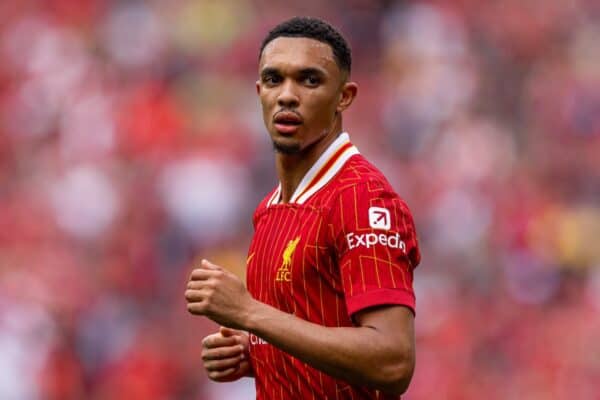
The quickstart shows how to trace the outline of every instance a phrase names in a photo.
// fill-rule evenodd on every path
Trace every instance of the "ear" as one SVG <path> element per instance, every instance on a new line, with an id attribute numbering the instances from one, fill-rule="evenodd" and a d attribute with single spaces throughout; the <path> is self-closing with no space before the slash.
<path id="1" fill-rule="evenodd" d="M 260 80 L 257 80 L 256 83 L 256 90 L 258 95 L 260 95 L 260 88 L 261 90 Z"/>
<path id="2" fill-rule="evenodd" d="M 336 109 L 337 113 L 341 113 L 350 106 L 357 95 L 358 91 L 358 85 L 354 82 L 345 82 L 342 87 L 340 96 L 340 100 Z"/>

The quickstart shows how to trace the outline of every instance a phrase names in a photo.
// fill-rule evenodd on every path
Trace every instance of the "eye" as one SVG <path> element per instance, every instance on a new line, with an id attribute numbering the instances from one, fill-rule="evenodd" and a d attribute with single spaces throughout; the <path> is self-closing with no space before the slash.
<path id="1" fill-rule="evenodd" d="M 280 83 L 282 79 L 281 78 L 280 76 L 272 74 L 271 74 L 263 77 L 262 82 L 268 85 L 274 85 Z"/>
<path id="2" fill-rule="evenodd" d="M 318 86 L 321 82 L 320 78 L 315 75 L 309 75 L 304 78 L 305 85 L 306 84 L 313 87 L 316 86 Z"/>

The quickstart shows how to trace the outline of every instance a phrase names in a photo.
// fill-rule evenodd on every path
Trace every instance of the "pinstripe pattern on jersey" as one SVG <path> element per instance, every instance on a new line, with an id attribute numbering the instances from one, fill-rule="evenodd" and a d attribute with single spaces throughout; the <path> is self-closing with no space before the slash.
<path id="1" fill-rule="evenodd" d="M 359 154 L 351 155 L 329 179 L 321 169 L 336 162 L 331 160 L 337 155 L 333 152 L 321 164 L 321 168 L 313 174 L 298 197 L 309 195 L 304 202 L 276 204 L 277 190 L 271 193 L 262 201 L 254 215 L 255 234 L 249 251 L 247 281 L 249 290 L 256 299 L 303 319 L 326 326 L 352 326 L 351 315 L 358 310 L 378 304 L 402 304 L 413 309 L 412 270 L 418 263 L 419 256 L 412 218 L 405 204 L 393 191 L 383 176 Z M 397 399 L 367 388 L 349 385 L 315 369 L 269 344 L 251 344 L 250 359 L 256 373 L 257 399 L 297 398 L 302 399 Z M 391 231 L 398 232 L 406 243 L 406 252 L 385 247 L 349 249 L 344 236 L 350 232 L 359 234 L 371 231 L 368 221 L 368 210 L 370 206 L 384 207 L 391 211 Z M 297 247 L 290 259 L 291 281 L 276 281 L 277 270 L 282 266 L 282 256 L 288 243 L 299 237 Z M 310 195 L 311 187 L 326 178 L 326 183 Z M 343 154 L 343 150 L 344 143 L 336 149 Z"/>

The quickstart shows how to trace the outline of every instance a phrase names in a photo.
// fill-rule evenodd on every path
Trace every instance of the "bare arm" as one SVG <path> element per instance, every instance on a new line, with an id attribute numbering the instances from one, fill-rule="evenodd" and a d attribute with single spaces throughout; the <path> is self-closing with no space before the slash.
<path id="1" fill-rule="evenodd" d="M 357 316 L 358 327 L 326 327 L 306 321 L 256 301 L 247 317 L 246 325 L 248 330 L 289 354 L 330 375 L 351 382 L 372 387 L 386 392 L 400 394 L 407 389 L 411 379 L 415 364 L 413 317 L 411 311 L 401 306 L 392 306 L 365 310 Z"/>
<path id="2" fill-rule="evenodd" d="M 413 315 L 407 308 L 400 306 L 391 306 L 364 310 L 355 316 L 358 327 L 326 327 L 309 322 L 255 300 L 246 290 L 239 278 L 217 266 L 203 260 L 202 266 L 192 272 L 186 293 L 189 311 L 194 314 L 203 315 L 223 325 L 252 332 L 287 353 L 332 376 L 387 392 L 400 394 L 406 390 L 411 379 L 415 361 Z"/>

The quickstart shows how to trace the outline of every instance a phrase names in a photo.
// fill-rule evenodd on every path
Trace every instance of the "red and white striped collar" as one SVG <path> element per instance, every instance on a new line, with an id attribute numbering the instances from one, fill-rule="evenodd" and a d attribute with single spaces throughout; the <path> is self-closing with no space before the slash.
<path id="1" fill-rule="evenodd" d="M 350 157 L 359 153 L 358 149 L 351 143 L 348 134 L 345 132 L 338 136 L 334 142 L 329 146 L 305 175 L 296 189 L 290 200 L 290 203 L 302 204 L 308 200 L 311 196 L 328 183 L 339 171 Z M 281 183 L 278 187 L 267 203 L 267 207 L 279 203 L 281 194 Z"/>

